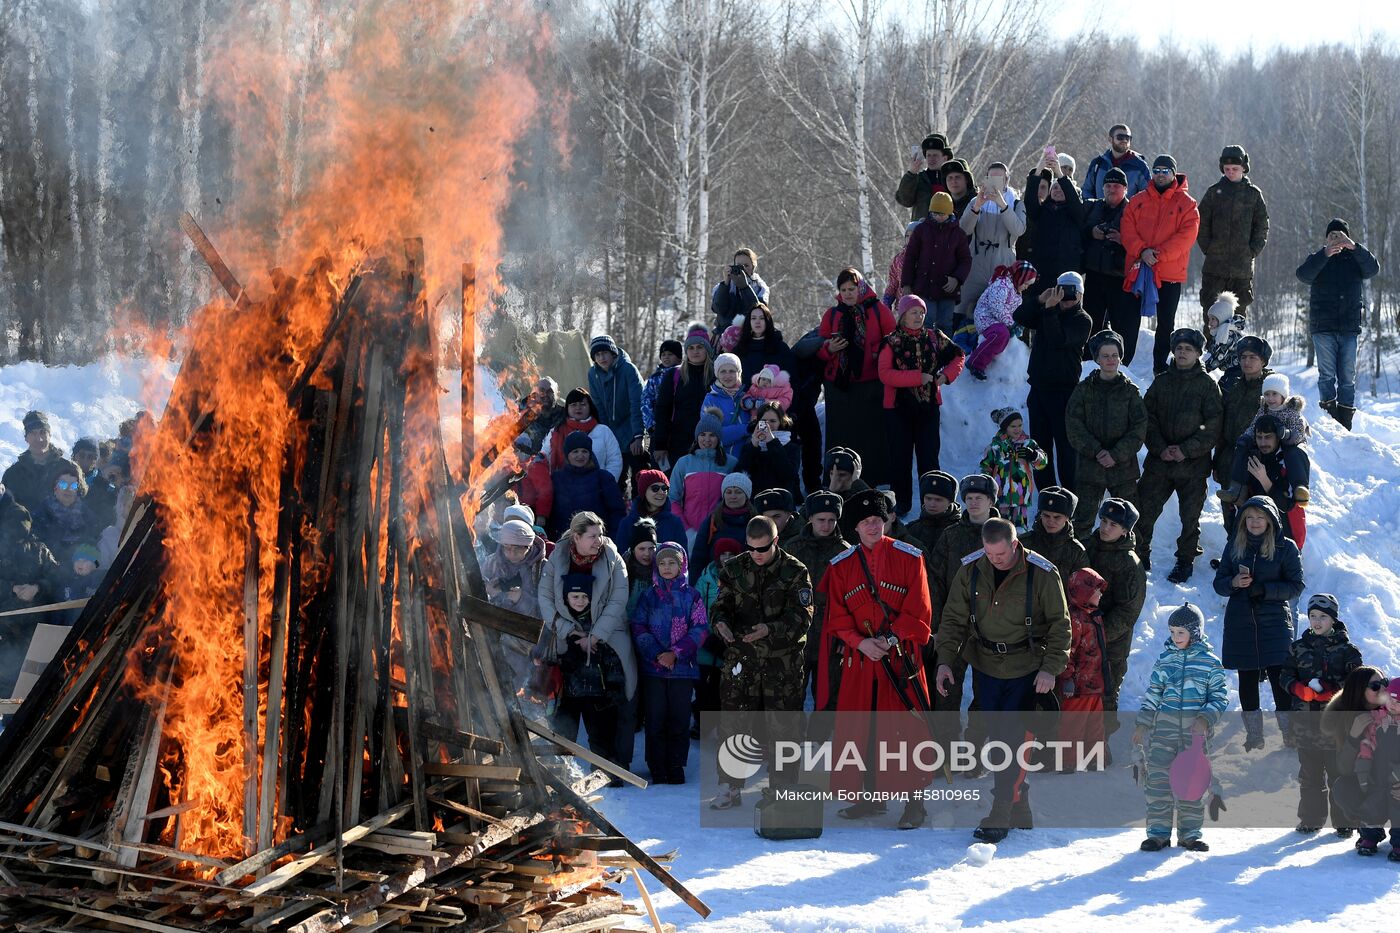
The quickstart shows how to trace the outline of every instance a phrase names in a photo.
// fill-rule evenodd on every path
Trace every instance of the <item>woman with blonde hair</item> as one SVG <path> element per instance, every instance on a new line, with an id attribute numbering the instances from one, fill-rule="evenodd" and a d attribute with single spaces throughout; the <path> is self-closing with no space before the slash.
<path id="1" fill-rule="evenodd" d="M 1263 748 L 1263 717 L 1260 708 L 1259 683 L 1267 677 L 1273 690 L 1277 722 L 1285 737 L 1289 736 L 1288 719 L 1293 700 L 1281 681 L 1282 667 L 1289 658 L 1294 635 L 1294 601 L 1302 595 L 1304 584 L 1300 553 L 1295 543 L 1285 536 L 1277 506 L 1267 496 L 1255 496 L 1246 502 L 1217 569 L 1213 587 L 1218 594 L 1227 598 L 1221 655 L 1224 668 L 1238 671 L 1238 691 L 1246 733 L 1245 750 Z"/>

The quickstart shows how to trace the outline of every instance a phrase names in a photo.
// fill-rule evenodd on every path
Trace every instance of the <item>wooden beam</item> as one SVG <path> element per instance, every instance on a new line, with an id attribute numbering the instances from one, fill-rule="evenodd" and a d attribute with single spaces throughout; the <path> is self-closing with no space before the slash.
<path id="1" fill-rule="evenodd" d="M 586 761 L 613 776 L 644 790 L 649 784 L 632 772 L 592 752 L 579 744 L 553 732 L 546 727 L 525 717 L 517 712 L 513 714 L 527 730 L 566 750 L 573 755 Z"/>
<path id="2" fill-rule="evenodd" d="M 224 262 L 221 256 L 190 213 L 186 210 L 180 217 L 179 226 L 208 265 L 219 283 L 236 305 L 242 306 L 248 303 L 244 289 Z"/>
<path id="3" fill-rule="evenodd" d="M 424 773 L 431 775 L 515 782 L 519 782 L 522 768 L 509 766 L 444 763 L 428 763 L 423 766 Z"/>

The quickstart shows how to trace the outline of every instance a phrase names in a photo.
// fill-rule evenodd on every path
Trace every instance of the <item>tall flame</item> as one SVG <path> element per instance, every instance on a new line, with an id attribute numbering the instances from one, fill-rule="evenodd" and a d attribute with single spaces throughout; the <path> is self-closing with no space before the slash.
<path id="1" fill-rule="evenodd" d="M 277 53 L 261 42 L 259 24 L 234 11 L 211 69 L 223 113 L 234 125 L 238 149 L 230 155 L 235 185 L 230 218 L 211 224 L 211 236 L 254 298 L 237 305 L 217 300 L 195 314 L 184 340 L 187 355 L 180 385 L 158 427 L 137 441 L 142 491 L 153 497 L 163 521 L 167 562 L 163 578 L 163 622 L 155 639 L 134 650 L 169 652 L 170 688 L 143 679 L 151 665 L 131 663 L 129 680 L 142 696 L 166 702 L 163 772 L 171 799 L 191 802 L 175 846 L 220 858 L 246 853 L 244 783 L 250 778 L 244 760 L 245 567 L 251 535 L 257 559 L 258 671 L 266 672 L 271 650 L 271 623 L 282 471 L 298 449 L 297 414 L 289 409 L 287 388 L 307 364 L 329 323 L 336 301 L 359 264 L 383 244 L 422 236 L 428 257 L 424 295 L 436 295 L 455 286 L 462 261 L 475 262 L 484 301 L 498 293 L 502 211 L 510 196 L 513 149 L 535 113 L 537 95 L 520 66 L 519 31 L 541 36 L 538 21 L 494 5 L 439 0 L 377 0 L 361 4 L 339 32 L 326 25 L 304 59 Z M 415 460 L 413 438 L 438 429 L 438 361 L 431 345 L 409 360 L 405 463 L 421 485 L 439 465 Z M 268 701 L 265 675 L 257 687 L 258 720 L 263 721 Z M 287 276 L 259 276 L 276 265 Z M 415 313 L 432 313 L 425 299 Z M 200 420 L 212 412 L 213 430 Z"/>

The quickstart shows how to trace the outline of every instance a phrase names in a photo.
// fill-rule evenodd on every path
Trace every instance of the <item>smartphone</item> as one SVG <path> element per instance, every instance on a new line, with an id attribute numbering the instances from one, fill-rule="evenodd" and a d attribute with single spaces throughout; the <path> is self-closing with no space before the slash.
<path id="1" fill-rule="evenodd" d="M 1238 565 L 1238 573 L 1244 575 L 1252 577 L 1252 571 L 1250 567 L 1246 565 Z"/>
<path id="2" fill-rule="evenodd" d="M 922 153 L 920 147 L 917 145 L 910 146 L 910 155 L 912 159 L 922 158 Z"/>
<path id="3" fill-rule="evenodd" d="M 1047 159 L 1058 159 L 1057 151 L 1055 145 L 1050 145 L 1044 148 L 1044 154 Z"/>

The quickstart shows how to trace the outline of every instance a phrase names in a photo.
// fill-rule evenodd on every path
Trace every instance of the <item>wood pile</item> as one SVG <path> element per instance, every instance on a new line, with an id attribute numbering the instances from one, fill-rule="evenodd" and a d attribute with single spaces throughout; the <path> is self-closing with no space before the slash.
<path id="1" fill-rule="evenodd" d="M 325 329 L 302 358 L 268 361 L 283 382 L 291 422 L 275 502 L 248 495 L 241 591 L 210 585 L 207 598 L 236 600 L 243 631 L 210 633 L 211 642 L 227 641 L 242 669 L 221 686 L 238 722 L 243 747 L 218 749 L 240 805 L 211 813 L 167 720 L 169 704 L 192 680 L 168 640 L 171 588 L 203 583 L 172 578 L 165 544 L 173 520 L 159 489 L 145 490 L 128 519 L 119 555 L 56 657 L 0 738 L 0 925 L 18 930 L 246 930 L 309 933 L 344 929 L 568 931 L 660 929 L 638 870 L 644 869 L 701 913 L 709 910 L 666 871 L 596 810 L 590 796 L 614 775 L 645 784 L 522 715 L 501 645 L 505 637 L 536 638 L 540 622 L 484 603 L 459 478 L 452 476 L 438 431 L 436 345 L 424 298 L 422 241 L 410 240 L 361 267 L 326 299 Z M 183 226 L 233 301 L 233 314 L 261 315 L 269 328 L 286 319 L 285 302 L 306 301 L 314 274 L 286 280 L 265 299 L 251 300 L 190 217 Z M 184 413 L 192 451 L 227 428 L 219 410 L 208 409 L 201 358 L 186 358 L 167 409 Z M 631 872 L 649 913 L 627 906 L 615 885 Z M 275 514 L 276 540 L 270 554 L 255 530 L 260 509 Z M 236 845 L 220 843 L 206 826 L 233 825 Z M 471 324 L 473 283 L 464 275 L 464 318 Z"/>

